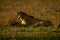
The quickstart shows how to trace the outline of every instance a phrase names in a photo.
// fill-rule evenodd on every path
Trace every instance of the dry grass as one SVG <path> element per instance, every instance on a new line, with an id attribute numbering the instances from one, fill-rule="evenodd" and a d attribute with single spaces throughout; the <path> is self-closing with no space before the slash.
<path id="1" fill-rule="evenodd" d="M 16 16 L 17 18 L 16 13 L 20 11 L 26 12 L 28 15 L 31 15 L 39 19 L 50 20 L 54 25 L 54 27 L 42 27 L 43 28 L 39 27 L 41 28 L 36 27 L 38 28 L 35 28 L 31 27 L 33 28 L 27 27 L 29 28 L 21 27 L 15 27 L 7 26 L 9 27 L 3 26 L 5 27 L 0 27 L 0 37 L 5 37 L 3 38 L 8 37 L 6 38 L 11 37 L 14 39 L 13 37 L 20 37 L 21 36 L 22 38 L 23 34 L 25 36 L 32 36 L 30 35 L 35 36 L 41 37 L 39 36 L 43 35 L 41 36 L 51 36 L 52 35 L 53 36 L 60 35 L 60 29 L 59 31 L 60 28 L 55 27 L 55 25 L 56 27 L 59 22 L 60 24 L 60 7 L 59 3 L 60 5 L 60 0 L 0 0 L 0 25 L 9 25 L 12 20 L 15 21 L 17 21 Z M 47 39 L 48 38 L 46 38 L 46 39 Z M 44 38 L 45 38 L 45 37 L 44 37 Z"/>
<path id="2" fill-rule="evenodd" d="M 47 27 L 36 27 L 38 28 L 30 27 L 15 27 L 10 26 L 6 27 L 1 27 L 0 30 L 0 35 L 5 38 L 12 37 L 21 37 L 28 36 L 26 37 L 32 36 L 30 37 L 35 36 L 55 36 L 60 35 L 60 29 L 59 31 L 60 27 L 57 31 L 57 28 Z"/>
<path id="3" fill-rule="evenodd" d="M 48 0 L 44 0 L 42 1 L 42 0 L 6 0 L 5 2 L 4 0 L 0 0 L 0 13 L 3 17 L 1 17 L 4 23 L 4 24 L 7 23 L 8 24 L 6 21 L 8 21 L 16 17 L 16 13 L 20 11 L 26 12 L 28 15 L 31 15 L 33 16 L 40 19 L 49 20 L 52 21 L 53 24 L 56 25 L 57 23 L 60 23 L 60 18 L 59 17 L 60 17 L 59 15 L 60 15 L 59 9 L 60 10 L 60 5 L 59 4 L 60 4 L 60 1 L 59 0 L 49 0 L 49 1 Z M 5 20 L 3 20 L 4 18 Z M 3 18 L 3 17 L 5 17 Z M 8 18 L 7 17 L 8 17 Z M 7 18 L 7 19 L 6 18 Z"/>

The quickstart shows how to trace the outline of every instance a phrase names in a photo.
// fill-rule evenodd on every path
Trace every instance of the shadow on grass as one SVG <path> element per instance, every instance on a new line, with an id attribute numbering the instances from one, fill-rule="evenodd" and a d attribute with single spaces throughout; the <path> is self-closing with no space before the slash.
<path id="1" fill-rule="evenodd" d="M 60 38 L 60 36 L 45 36 L 47 37 L 43 36 L 44 37 L 39 36 L 41 37 L 16 37 L 10 38 L 12 37 L 6 38 L 0 38 L 0 40 L 59 40 Z"/>

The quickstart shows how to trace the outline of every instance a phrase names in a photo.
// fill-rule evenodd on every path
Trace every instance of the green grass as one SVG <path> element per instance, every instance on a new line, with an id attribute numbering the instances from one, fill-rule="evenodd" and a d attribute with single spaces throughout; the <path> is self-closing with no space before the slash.
<path id="1" fill-rule="evenodd" d="M 59 33 L 60 33 L 60 32 L 57 33 L 57 29 L 56 30 L 53 30 L 53 28 L 50 27 L 37 27 L 36 29 L 35 27 L 12 27 L 12 26 L 8 26 L 8 27 L 0 27 L 0 38 L 10 38 L 10 37 L 13 38 L 16 37 L 16 38 L 23 37 L 24 38 L 24 37 L 32 37 L 35 36 L 35 37 L 39 37 L 42 36 L 42 37 L 45 37 L 45 36 L 57 36 L 57 35 L 60 35 Z M 60 31 L 60 30 L 59 31 Z"/>
<path id="2" fill-rule="evenodd" d="M 42 36 L 44 37 L 40 36 L 33 37 L 35 36 L 31 37 L 15 37 L 11 38 L 13 37 L 5 38 L 0 38 L 0 40 L 59 40 L 60 38 L 60 36 Z"/>

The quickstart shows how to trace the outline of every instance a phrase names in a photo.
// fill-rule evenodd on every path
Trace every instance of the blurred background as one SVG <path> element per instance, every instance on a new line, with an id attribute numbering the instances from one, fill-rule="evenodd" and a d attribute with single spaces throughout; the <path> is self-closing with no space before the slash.
<path id="1" fill-rule="evenodd" d="M 22 11 L 29 15 L 31 15 L 35 17 L 36 18 L 40 19 L 49 20 L 55 25 L 59 24 L 60 22 L 60 0 L 0 0 L 0 22 L 1 26 L 2 24 L 6 25 L 7 24 L 12 20 L 16 20 L 16 13 L 20 11 Z"/>

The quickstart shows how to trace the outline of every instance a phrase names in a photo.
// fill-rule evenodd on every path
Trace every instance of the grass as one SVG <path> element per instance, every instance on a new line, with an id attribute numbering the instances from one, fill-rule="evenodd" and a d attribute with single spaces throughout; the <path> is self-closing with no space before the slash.
<path id="1" fill-rule="evenodd" d="M 32 27 L 17 27 L 13 26 L 15 27 L 11 26 L 7 26 L 9 27 L 0 27 L 0 39 L 3 40 L 1 39 L 6 40 L 45 40 L 43 39 L 48 40 L 58 40 L 60 36 L 59 37 L 60 33 L 59 35 L 60 31 L 58 34 L 56 30 L 51 30 L 54 28 L 48 27 L 36 27 L 38 28 Z M 54 31 L 54 32 L 53 33 L 53 31 Z"/>
<path id="2" fill-rule="evenodd" d="M 60 23 L 60 15 L 59 17 L 60 13 L 59 11 L 60 9 L 60 4 L 59 6 L 60 2 L 59 0 L 55 1 L 57 0 L 45 0 L 47 1 L 43 0 L 38 0 L 40 1 L 36 0 L 25 0 L 27 1 L 23 0 L 7 0 L 3 1 L 5 0 L 0 0 L 0 24 L 3 25 L 11 23 L 10 22 L 10 20 L 16 20 L 16 15 L 14 14 L 20 11 L 20 10 L 27 13 L 28 14 L 33 16 L 37 18 L 46 20 L 47 19 L 51 21 L 54 25 L 58 25 L 56 24 Z M 60 28 L 54 27 L 35 27 L 37 28 L 33 27 L 19 27 L 11 26 L 7 26 L 1 27 L 0 25 L 0 40 L 59 40 L 60 36 Z"/>
<path id="3" fill-rule="evenodd" d="M 20 37 L 8 38 L 1 38 L 1 40 L 59 40 L 60 38 L 60 36 L 52 36 L 42 37 L 38 36 L 40 37 Z"/>

